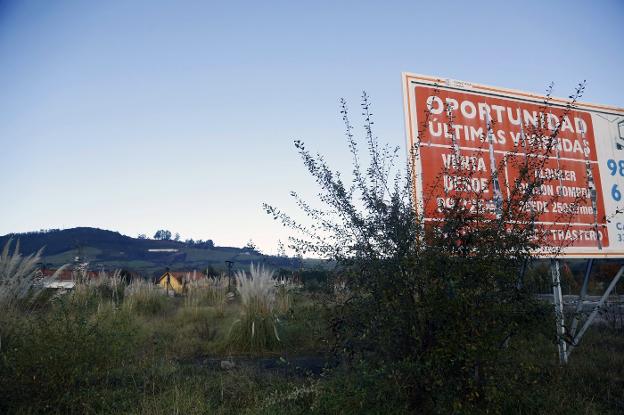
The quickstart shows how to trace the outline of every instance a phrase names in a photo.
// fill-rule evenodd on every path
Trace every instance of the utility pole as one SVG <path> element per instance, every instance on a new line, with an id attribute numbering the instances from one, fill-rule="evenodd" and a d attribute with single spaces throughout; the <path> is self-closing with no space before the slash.
<path id="1" fill-rule="evenodd" d="M 232 261 L 226 260 L 225 263 L 227 264 L 228 274 L 228 292 L 231 292 L 232 283 L 232 266 L 234 262 Z"/>

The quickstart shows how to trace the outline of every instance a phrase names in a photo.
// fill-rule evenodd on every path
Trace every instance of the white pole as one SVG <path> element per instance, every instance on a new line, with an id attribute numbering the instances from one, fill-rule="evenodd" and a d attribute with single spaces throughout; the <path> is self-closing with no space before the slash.
<path id="1" fill-rule="evenodd" d="M 560 279 L 559 260 L 557 259 L 551 259 L 551 270 L 553 285 L 553 295 L 555 311 L 558 347 L 560 362 L 562 364 L 566 364 L 568 355 L 566 352 L 567 345 L 564 338 L 565 334 L 565 328 L 563 303 Z"/>
<path id="2" fill-rule="evenodd" d="M 574 338 L 570 347 L 570 349 L 566 354 L 566 362 L 568 356 L 581 339 L 597 315 L 601 310 L 605 302 L 609 296 L 611 292 L 615 287 L 624 273 L 624 266 L 620 268 L 620 269 L 599 301 L 578 334 Z"/>
<path id="3" fill-rule="evenodd" d="M 500 188 L 500 184 L 498 174 L 496 160 L 495 162 L 494 150 L 493 135 L 492 124 L 490 115 L 486 111 L 487 140 L 488 138 L 489 154 L 490 162 L 491 176 L 493 191 L 493 200 L 495 208 L 496 216 L 499 220 L 502 215 L 502 208 L 503 198 L 502 193 Z"/>

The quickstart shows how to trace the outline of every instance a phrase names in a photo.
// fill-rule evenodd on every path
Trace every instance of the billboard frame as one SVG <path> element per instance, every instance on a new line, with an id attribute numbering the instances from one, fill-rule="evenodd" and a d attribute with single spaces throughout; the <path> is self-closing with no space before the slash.
<path id="1" fill-rule="evenodd" d="M 542 95 L 513 89 L 496 87 L 447 78 L 429 76 L 407 72 L 402 72 L 402 78 L 404 117 L 408 157 L 410 161 L 412 182 L 412 196 L 416 212 L 420 215 L 424 214 L 423 197 L 424 192 L 421 160 L 417 160 L 411 149 L 416 148 L 418 130 L 417 109 L 415 108 L 414 85 L 419 85 L 438 88 L 453 92 L 461 92 L 501 99 L 511 100 L 527 104 L 542 105 L 547 99 L 549 107 L 566 108 L 572 100 L 556 97 L 549 97 Z M 601 248 L 577 247 L 564 247 L 557 256 L 569 258 L 624 258 L 624 248 L 609 248 L 605 250 Z M 583 102 L 574 102 L 574 111 L 583 111 L 592 114 L 596 113 L 624 117 L 624 108 Z M 547 253 L 540 252 L 536 255 L 546 258 L 553 257 Z M 599 194 L 605 199 L 605 190 L 602 186 Z M 597 142 L 596 137 L 593 142 Z"/>

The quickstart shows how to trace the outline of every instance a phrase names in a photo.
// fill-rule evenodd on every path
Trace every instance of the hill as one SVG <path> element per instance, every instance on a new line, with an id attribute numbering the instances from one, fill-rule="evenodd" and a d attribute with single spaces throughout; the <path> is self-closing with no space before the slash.
<path id="1" fill-rule="evenodd" d="M 4 246 L 9 239 L 20 242 L 20 253 L 31 254 L 43 248 L 43 261 L 46 267 L 56 268 L 64 264 L 71 263 L 77 258 L 89 262 L 92 268 L 116 269 L 121 268 L 146 274 L 156 274 L 168 267 L 174 270 L 203 270 L 209 267 L 219 270 L 225 270 L 225 261 L 232 261 L 234 269 L 246 267 L 252 262 L 265 264 L 278 268 L 294 269 L 302 265 L 299 259 L 263 255 L 259 251 L 247 248 L 219 247 L 209 244 L 199 244 L 168 240 L 140 239 L 127 236 L 113 231 L 87 227 L 78 227 L 69 229 L 9 234 L 0 237 L 0 246 Z"/>

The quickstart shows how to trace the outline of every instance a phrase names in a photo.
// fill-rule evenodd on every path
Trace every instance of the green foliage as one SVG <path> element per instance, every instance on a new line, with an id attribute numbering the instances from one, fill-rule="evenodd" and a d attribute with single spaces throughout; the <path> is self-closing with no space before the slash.
<path id="1" fill-rule="evenodd" d="M 304 287 L 307 291 L 313 292 L 317 292 L 322 291 L 327 288 L 328 281 L 332 271 L 320 269 L 308 269 L 306 270 L 300 270 L 295 273 L 295 278 L 299 280 L 303 283 Z"/>
<path id="2" fill-rule="evenodd" d="M 155 414 L 184 413 L 257 414 L 316 414 L 415 413 L 411 401 L 414 378 L 430 376 L 412 359 L 383 363 L 354 360 L 320 376 L 292 376 L 280 369 L 261 369 L 253 358 L 234 359 L 237 367 L 224 371 L 203 359 L 220 361 L 229 358 L 219 354 L 218 343 L 226 338 L 232 321 L 240 311 L 238 303 L 229 303 L 224 317 L 216 317 L 213 306 L 186 307 L 181 299 L 164 297 L 172 311 L 159 315 L 142 315 L 104 300 L 97 308 L 69 294 L 52 301 L 47 308 L 28 313 L 13 311 L 0 314 L 0 413 L 120 413 Z M 517 335 L 510 340 L 503 362 L 494 368 L 496 379 L 505 380 L 491 385 L 485 402 L 464 405 L 452 413 L 492 413 L 621 414 L 624 389 L 624 338 L 618 332 L 590 330 L 582 352 L 566 367 L 559 367 L 553 345 L 551 321 L 545 320 L 530 336 Z M 298 292 L 281 326 L 282 347 L 290 354 L 314 355 L 325 349 L 328 338 L 326 309 L 320 305 L 318 299 Z M 443 412 L 449 403 L 431 399 L 423 413 Z"/>
<path id="3" fill-rule="evenodd" d="M 376 381 L 385 379 L 401 387 L 399 407 L 438 413 L 500 411 L 507 399 L 501 390 L 513 390 L 515 384 L 507 370 L 512 352 L 508 344 L 534 331 L 541 321 L 554 322 L 552 315 L 519 280 L 520 270 L 533 259 L 536 247 L 547 242 L 536 224 L 536 211 L 527 208 L 543 180 L 536 173 L 554 152 L 557 134 L 543 125 L 527 126 L 526 151 L 539 157 L 508 157 L 506 162 L 518 166 L 520 178 L 505 199 L 490 205 L 491 195 L 462 188 L 448 195 L 453 201 L 445 206 L 435 205 L 443 220 L 433 225 L 422 218 L 414 207 L 411 167 L 397 168 L 399 149 L 380 145 L 372 130 L 372 116 L 368 97 L 364 93 L 362 103 L 366 156 L 360 153 L 344 100 L 341 108 L 347 141 L 354 160 L 350 185 L 342 173 L 331 170 L 322 156 L 313 154 L 298 140 L 295 145 L 308 171 L 319 185 L 321 206 L 309 204 L 296 193 L 291 193 L 311 223 L 296 221 L 275 207 L 264 204 L 267 213 L 299 233 L 299 238 L 290 238 L 295 252 L 314 254 L 336 260 L 339 266 L 334 286 L 340 287 L 333 309 L 332 325 L 336 352 L 349 362 L 362 380 L 373 379 L 379 390 L 386 389 Z M 466 169 L 458 165 L 441 172 L 472 180 L 475 169 Z M 580 84 L 569 109 L 585 88 Z M 373 393 L 372 386 L 363 386 L 364 393 Z M 515 369 L 523 374 L 523 366 Z"/>
<path id="4" fill-rule="evenodd" d="M 621 397 L 624 391 L 622 379 L 624 357 L 617 349 L 624 346 L 624 338 L 609 330 L 594 330 L 587 340 L 589 345 L 586 353 L 564 368 L 559 365 L 551 340 L 543 335 L 546 328 L 543 324 L 529 338 L 516 336 L 509 346 L 510 353 L 506 357 L 504 363 L 495 368 L 498 377 L 508 379 L 491 386 L 486 399 L 477 405 L 472 402 L 455 402 L 452 409 L 448 409 L 449 403 L 431 396 L 426 406 L 419 405 L 420 411 L 410 405 L 411 391 L 410 384 L 405 382 L 405 373 L 411 373 L 413 377 L 426 376 L 413 360 L 387 362 L 384 366 L 372 365 L 365 361 L 357 361 L 348 366 L 342 366 L 325 375 L 320 379 L 309 379 L 302 383 L 295 383 L 284 389 L 276 389 L 265 398 L 257 413 L 322 414 L 334 413 L 347 414 L 376 414 L 449 413 L 476 414 L 489 413 L 512 414 L 619 414 L 624 407 Z"/>
<path id="5" fill-rule="evenodd" d="M 316 355 L 329 352 L 328 345 L 331 334 L 328 323 L 330 314 L 328 309 L 317 299 L 312 297 L 307 293 L 298 292 L 293 295 L 291 307 L 286 314 L 280 315 L 280 332 L 283 345 L 283 349 L 289 353 L 300 353 L 312 355 Z"/>
<path id="6" fill-rule="evenodd" d="M 153 237 L 154 239 L 159 240 L 171 240 L 171 232 L 167 230 L 157 230 Z"/>
<path id="7" fill-rule="evenodd" d="M 106 384 L 113 382 L 117 372 L 134 358 L 131 352 L 136 346 L 134 334 L 135 329 L 128 315 L 119 312 L 90 314 L 88 309 L 67 297 L 58 301 L 48 313 L 35 314 L 26 319 L 15 316 L 3 320 L 2 325 L 3 334 L 0 367 L 0 395 L 11 398 L 1 400 L 5 411 L 22 406 L 31 406 L 38 411 L 72 412 L 68 409 L 78 407 L 82 390 L 93 384 Z"/>
<path id="8" fill-rule="evenodd" d="M 362 361 L 357 363 L 355 367 L 337 370 L 328 382 L 317 384 L 315 394 L 310 405 L 317 414 L 328 413 L 355 414 L 367 413 L 374 414 L 405 414 L 410 413 L 410 409 L 406 404 L 408 396 L 403 380 L 398 374 L 411 368 L 403 366 L 400 370 L 386 371 L 371 367 Z"/>

